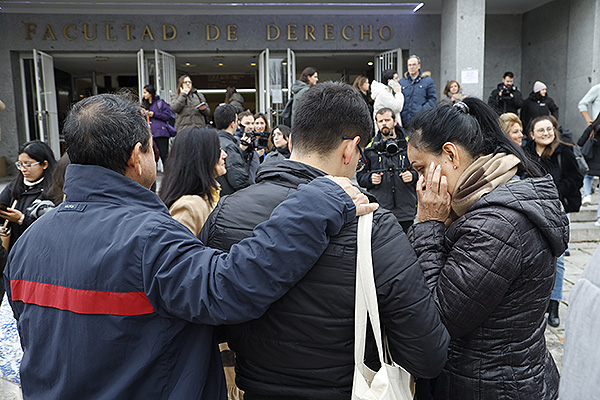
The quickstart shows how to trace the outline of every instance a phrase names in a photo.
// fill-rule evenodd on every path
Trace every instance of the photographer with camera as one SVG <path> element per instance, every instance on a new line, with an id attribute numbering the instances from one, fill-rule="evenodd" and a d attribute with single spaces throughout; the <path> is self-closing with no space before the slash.
<path id="1" fill-rule="evenodd" d="M 360 186 L 366 189 L 375 196 L 381 206 L 391 211 L 397 218 L 405 233 L 415 220 L 417 199 L 416 192 L 417 172 L 411 168 L 407 155 L 407 140 L 403 129 L 397 123 L 394 111 L 389 108 L 383 108 L 376 112 L 376 120 L 378 132 L 373 139 L 366 147 L 364 152 L 366 161 L 364 165 L 357 168 L 356 178 Z"/>
<path id="2" fill-rule="evenodd" d="M 523 99 L 521 93 L 514 84 L 514 74 L 509 71 L 504 73 L 502 81 L 495 90 L 492 91 L 488 100 L 488 104 L 500 115 L 508 112 L 518 114 L 518 110 L 523 106 Z"/>

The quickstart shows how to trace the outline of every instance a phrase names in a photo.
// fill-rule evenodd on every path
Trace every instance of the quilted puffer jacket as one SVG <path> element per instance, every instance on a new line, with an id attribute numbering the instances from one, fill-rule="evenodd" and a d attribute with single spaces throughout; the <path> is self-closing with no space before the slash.
<path id="1" fill-rule="evenodd" d="M 498 400 L 531 399 L 557 399 L 559 375 L 555 364 L 546 346 L 544 335 L 546 323 L 544 316 L 554 282 L 556 259 L 566 248 L 569 236 L 568 221 L 560 203 L 552 177 L 545 177 L 511 181 L 499 187 L 476 202 L 445 231 L 443 222 L 431 221 L 416 224 L 409 229 L 409 237 L 419 257 L 427 282 L 442 315 L 442 319 L 452 336 L 447 364 L 435 385 L 435 399 L 483 399 Z"/>
<path id="2" fill-rule="evenodd" d="M 237 353 L 236 378 L 237 385 L 246 392 L 245 399 L 350 399 L 354 366 L 354 313 L 357 222 L 350 222 L 337 236 L 332 237 L 328 248 L 305 277 L 281 299 L 272 305 L 267 313 L 258 319 L 244 324 L 226 327 L 229 345 Z M 393 359 L 417 377 L 434 377 L 441 371 L 446 358 L 446 346 L 449 339 L 426 285 L 415 254 L 395 217 L 390 212 L 378 210 L 373 217 L 372 252 L 380 315 L 383 327 L 387 333 Z M 208 245 L 224 249 L 250 235 L 254 226 L 267 219 L 274 207 L 295 191 L 299 184 L 306 183 L 323 174 L 320 170 L 298 162 L 286 160 L 261 166 L 256 184 L 221 199 L 200 234 L 201 240 Z M 367 360 L 377 359 L 372 333 L 367 339 Z M 290 265 L 279 265 L 287 269 Z"/>

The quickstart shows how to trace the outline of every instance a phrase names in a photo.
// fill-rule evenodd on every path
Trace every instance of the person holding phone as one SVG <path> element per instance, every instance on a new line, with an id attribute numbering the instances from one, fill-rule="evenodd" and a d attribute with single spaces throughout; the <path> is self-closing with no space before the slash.
<path id="1" fill-rule="evenodd" d="M 52 175 L 56 162 L 51 148 L 45 143 L 38 140 L 34 140 L 26 143 L 18 149 L 18 161 L 15 163 L 18 171 L 17 175 L 5 188 L 0 194 L 0 204 L 4 207 L 0 207 L 0 226 L 8 221 L 7 227 L 11 229 L 11 234 L 8 248 L 9 252 L 16 241 L 29 226 L 50 209 L 54 207 L 54 203 L 47 198 L 47 193 L 52 181 Z M 0 278 L 0 300 L 4 294 L 4 281 Z"/>
<path id="2" fill-rule="evenodd" d="M 393 69 L 389 69 L 382 72 L 382 82 L 373 81 L 371 85 L 371 96 L 374 101 L 373 110 L 374 108 L 373 116 L 375 123 L 375 127 L 377 127 L 376 120 L 376 116 L 378 111 L 384 108 L 388 108 L 392 110 L 395 116 L 396 123 L 400 126 L 402 126 L 401 116 L 400 114 L 404 105 L 404 96 L 399 82 L 399 77 L 397 71 Z"/>
<path id="3" fill-rule="evenodd" d="M 196 126 L 201 127 L 207 125 L 211 112 L 204 96 L 194 88 L 191 78 L 187 75 L 184 75 L 179 78 L 177 92 L 171 99 L 171 109 L 176 115 L 176 128 L 179 131 L 187 127 Z"/>

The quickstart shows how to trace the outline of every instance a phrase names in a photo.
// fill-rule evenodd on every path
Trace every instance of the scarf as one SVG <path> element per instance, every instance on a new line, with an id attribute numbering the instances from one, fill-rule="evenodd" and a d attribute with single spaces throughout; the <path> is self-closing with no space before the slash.
<path id="1" fill-rule="evenodd" d="M 514 154 L 498 153 L 480 157 L 473 162 L 463 173 L 459 178 L 457 182 L 454 194 L 451 201 L 451 213 L 445 223 L 447 229 L 456 219 L 465 214 L 468 209 L 472 205 L 483 196 L 513 178 L 517 171 L 517 167 L 520 161 Z"/>

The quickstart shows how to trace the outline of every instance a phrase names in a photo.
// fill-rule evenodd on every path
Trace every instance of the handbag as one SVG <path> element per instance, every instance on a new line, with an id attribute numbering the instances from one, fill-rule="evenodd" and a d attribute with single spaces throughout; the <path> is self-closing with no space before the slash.
<path id="1" fill-rule="evenodd" d="M 581 148 L 581 152 L 583 156 L 584 156 L 586 160 L 590 160 L 593 159 L 594 153 L 593 146 L 594 148 L 595 138 L 595 133 L 593 130 L 591 134 L 589 137 L 586 141 Z"/>
<path id="2" fill-rule="evenodd" d="M 11 230 L 8 226 L 9 221 L 10 220 L 6 219 L 0 231 L 0 238 L 2 243 L 2 247 L 4 247 L 8 253 L 10 247 L 11 231 Z M 17 203 L 17 199 L 16 201 L 15 199 L 11 207 L 11 209 L 15 207 Z"/>
<path id="3" fill-rule="evenodd" d="M 356 292 L 355 315 L 355 338 L 354 351 L 355 365 L 351 400 L 410 400 L 414 398 L 411 389 L 411 376 L 406 370 L 392 361 L 387 342 L 387 337 L 382 338 L 371 254 L 371 236 L 373 213 L 360 217 L 358 222 L 357 245 Z M 367 325 L 367 313 L 371 323 L 378 351 L 379 360 L 381 365 L 380 369 L 376 372 L 367 367 L 364 362 Z"/>

